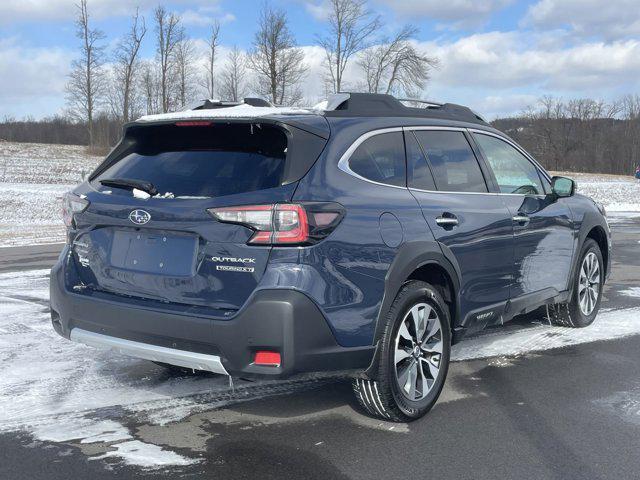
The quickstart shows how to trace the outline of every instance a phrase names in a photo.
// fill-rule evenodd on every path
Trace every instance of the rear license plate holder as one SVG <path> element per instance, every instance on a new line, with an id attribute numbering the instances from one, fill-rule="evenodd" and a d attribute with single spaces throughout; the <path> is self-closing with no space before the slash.
<path id="1" fill-rule="evenodd" d="M 196 235 L 170 233 L 166 232 L 155 232 L 115 230 L 111 246 L 110 263 L 112 267 L 143 273 L 173 276 L 194 276 L 196 269 L 198 239 Z"/>

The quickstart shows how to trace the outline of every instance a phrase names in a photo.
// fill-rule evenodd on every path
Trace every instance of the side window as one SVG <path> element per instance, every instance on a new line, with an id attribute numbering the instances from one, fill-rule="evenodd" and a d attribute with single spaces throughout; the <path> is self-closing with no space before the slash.
<path id="1" fill-rule="evenodd" d="M 434 190 L 436 189 L 433 177 L 426 159 L 421 148 L 416 139 L 412 131 L 405 131 L 405 144 L 407 159 L 407 182 L 409 187 L 425 190 Z"/>
<path id="2" fill-rule="evenodd" d="M 398 186 L 406 186 L 406 173 L 404 143 L 402 132 L 391 132 L 372 136 L 364 141 L 353 153 L 349 160 L 349 167 L 356 174 L 366 179 L 380 183 Z"/>
<path id="3" fill-rule="evenodd" d="M 526 157 L 510 144 L 496 137 L 482 134 L 473 134 L 476 140 L 495 175 L 501 193 L 530 194 L 544 194 L 544 189 L 536 166 Z"/>
<path id="4" fill-rule="evenodd" d="M 442 191 L 459 192 L 488 192 L 487 187 L 478 162 L 463 132 L 453 131 L 425 130 L 416 130 L 415 134 L 423 149 L 430 163 L 437 189 Z"/>

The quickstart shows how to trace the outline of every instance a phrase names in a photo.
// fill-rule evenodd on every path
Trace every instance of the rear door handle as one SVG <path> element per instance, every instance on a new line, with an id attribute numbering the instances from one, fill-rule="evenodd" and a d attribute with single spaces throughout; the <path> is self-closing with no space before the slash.
<path id="1" fill-rule="evenodd" d="M 436 222 L 439 226 L 444 227 L 450 227 L 457 226 L 459 223 L 458 219 L 453 215 L 449 214 L 448 216 L 441 216 L 436 218 Z"/>
<path id="2" fill-rule="evenodd" d="M 524 226 L 528 224 L 530 221 L 530 217 L 526 215 L 517 215 L 512 217 L 513 222 L 517 223 Z"/>

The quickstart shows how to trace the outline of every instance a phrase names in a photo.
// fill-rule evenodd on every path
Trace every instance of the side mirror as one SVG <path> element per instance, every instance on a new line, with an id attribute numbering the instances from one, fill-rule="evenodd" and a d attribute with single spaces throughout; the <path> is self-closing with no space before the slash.
<path id="1" fill-rule="evenodd" d="M 566 177 L 554 176 L 552 179 L 552 191 L 554 195 L 560 198 L 574 196 L 577 186 L 575 181 L 571 179 Z"/>

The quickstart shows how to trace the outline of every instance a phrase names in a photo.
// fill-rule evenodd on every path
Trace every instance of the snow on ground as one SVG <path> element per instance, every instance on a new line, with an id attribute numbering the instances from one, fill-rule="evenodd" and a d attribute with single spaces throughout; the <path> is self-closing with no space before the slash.
<path id="1" fill-rule="evenodd" d="M 78 146 L 5 142 L 0 142 L 0 246 L 23 245 L 64 241 L 64 228 L 61 217 L 61 198 L 99 163 L 102 158 L 86 154 L 85 147 Z"/>
<path id="2" fill-rule="evenodd" d="M 587 328 L 582 329 L 562 328 L 549 325 L 544 317 L 540 318 L 538 324 L 529 328 L 513 331 L 497 330 L 474 338 L 466 339 L 454 347 L 453 359 L 457 361 L 500 356 L 516 356 L 525 354 L 530 352 L 541 351 L 584 343 L 625 337 L 640 334 L 640 308 L 629 308 L 629 309 L 601 311 L 593 324 Z"/>
<path id="3" fill-rule="evenodd" d="M 61 207 L 61 200 L 63 195 L 74 187 L 70 184 L 39 184 L 17 183 L 0 183 L 0 246 L 12 246 L 60 242 L 64 242 L 65 228 L 62 221 Z"/>
<path id="4" fill-rule="evenodd" d="M 636 297 L 640 298 L 640 287 L 629 287 L 631 288 L 620 291 L 621 294 L 632 297 Z"/>
<path id="5" fill-rule="evenodd" d="M 607 212 L 640 212 L 640 183 L 631 176 L 599 174 L 561 172 L 556 174 L 569 177 L 577 181 L 579 193 L 589 196 L 599 203 L 605 206 Z"/>
<path id="6" fill-rule="evenodd" d="M 127 415 L 159 425 L 178 420 L 194 412 L 207 410 L 229 403 L 282 394 L 316 385 L 325 379 L 313 377 L 283 382 L 247 382 L 236 380 L 232 391 L 226 377 L 205 374 L 185 377 L 171 376 L 162 368 L 152 363 L 73 343 L 58 336 L 51 326 L 48 305 L 48 270 L 0 273 L 0 417 L 0 431 L 27 431 L 40 441 L 88 443 L 103 446 L 102 455 L 90 458 L 107 458 L 146 468 L 187 465 L 201 460 L 196 456 L 187 457 L 163 446 L 141 441 L 126 425 Z M 105 408 L 109 413 L 105 419 Z"/>
<path id="7" fill-rule="evenodd" d="M 139 429 L 128 426 L 145 422 L 159 427 L 182 419 L 193 413 L 207 411 L 230 403 L 289 393 L 316 386 L 326 381 L 326 377 L 315 376 L 283 382 L 272 381 L 248 382 L 237 380 L 231 389 L 227 378 L 210 374 L 174 376 L 150 362 L 136 359 L 70 342 L 58 336 L 51 327 L 48 308 L 48 270 L 0 273 L 0 427 L 0 431 L 22 431 L 30 433 L 36 440 L 79 445 L 91 444 L 90 459 L 124 463 L 146 469 L 186 466 L 201 461 L 199 451 L 179 452 L 153 438 L 141 438 Z M 543 317 L 529 326 L 514 325 L 465 340 L 453 348 L 452 359 L 458 361 L 497 356 L 492 365 L 508 365 L 510 360 L 504 356 L 513 356 L 576 344 L 640 334 L 640 308 L 602 311 L 594 325 L 586 329 L 568 329 L 548 326 Z"/>

